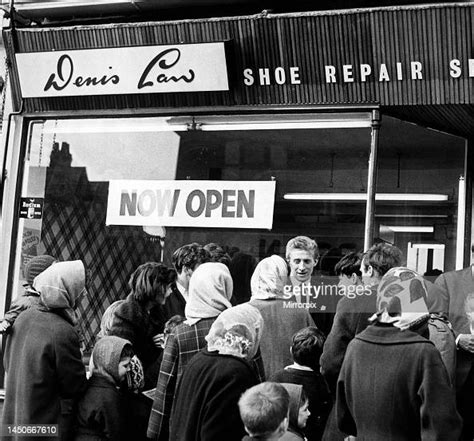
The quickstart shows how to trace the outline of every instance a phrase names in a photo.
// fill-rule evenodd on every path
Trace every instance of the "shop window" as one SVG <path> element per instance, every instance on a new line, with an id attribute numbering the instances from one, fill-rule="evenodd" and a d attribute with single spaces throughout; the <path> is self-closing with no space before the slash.
<path id="1" fill-rule="evenodd" d="M 93 275 L 89 295 L 80 306 L 87 348 L 92 346 L 104 310 L 112 301 L 126 296 L 128 277 L 139 264 L 150 260 L 171 263 L 172 252 L 181 245 L 192 242 L 221 244 L 230 254 L 240 251 L 259 259 L 272 254 L 284 255 L 286 242 L 295 235 L 308 235 L 319 243 L 323 256 L 317 269 L 320 274 L 331 274 L 335 264 L 344 253 L 363 249 L 368 162 L 371 136 L 370 113 L 359 115 L 330 115 L 226 117 L 178 117 L 68 120 L 51 120 L 30 123 L 21 197 L 42 202 L 42 214 L 36 218 L 20 218 L 19 231 L 16 293 L 21 281 L 22 268 L 32 256 L 47 253 L 61 260 L 82 259 Z M 272 229 L 203 227 L 116 225 L 106 223 L 110 181 L 118 179 L 132 181 L 186 180 L 191 181 L 276 181 L 276 190 Z M 339 194 L 354 195 L 346 199 L 338 198 Z"/>
<path id="2" fill-rule="evenodd" d="M 407 258 L 407 265 L 421 273 L 435 276 L 441 272 L 456 269 L 456 245 L 461 246 L 461 252 L 464 248 L 464 240 L 457 237 L 459 188 L 465 183 L 461 178 L 464 172 L 465 143 L 463 139 L 384 116 L 380 132 L 378 155 L 377 193 L 395 195 L 389 200 L 376 199 L 375 224 L 376 234 L 382 239 L 398 246 Z"/>

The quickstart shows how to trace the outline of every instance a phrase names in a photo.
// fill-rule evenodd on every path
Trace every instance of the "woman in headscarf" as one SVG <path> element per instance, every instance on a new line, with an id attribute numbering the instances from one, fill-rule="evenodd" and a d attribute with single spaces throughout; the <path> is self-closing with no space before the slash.
<path id="1" fill-rule="evenodd" d="M 293 335 L 299 330 L 308 326 L 315 326 L 308 309 L 304 308 L 292 308 L 284 305 L 295 301 L 291 294 L 291 289 L 287 295 L 284 287 L 292 288 L 288 278 L 288 269 L 286 261 L 279 256 L 273 255 L 262 260 L 257 266 L 251 278 L 251 285 L 252 295 L 250 304 L 259 310 L 265 322 L 265 330 L 263 334 L 260 347 L 266 376 L 270 377 L 276 372 L 293 362 L 290 351 Z"/>
<path id="2" fill-rule="evenodd" d="M 258 351 L 259 343 L 263 327 L 263 319 L 258 310 L 247 303 L 224 311 L 213 324 L 206 339 L 208 347 L 197 354 L 189 363 L 178 387 L 170 425 L 170 441 L 193 441 L 197 439 L 211 441 L 240 441 L 245 434 L 245 430 L 239 414 L 238 401 L 244 391 L 257 384 L 258 380 L 250 363 Z"/>
<path id="3" fill-rule="evenodd" d="M 168 337 L 164 351 L 159 373 L 154 401 L 149 421 L 147 434 L 148 438 L 157 439 L 166 439 L 169 432 L 169 419 L 175 395 L 175 389 L 187 365 L 193 356 L 201 350 L 206 344 L 205 338 L 214 322 L 221 312 L 231 307 L 230 299 L 232 294 L 233 285 L 231 275 L 226 265 L 214 262 L 208 262 L 200 265 L 196 269 L 191 277 L 189 287 L 189 295 L 185 310 L 186 321 L 178 325 Z"/>
<path id="4" fill-rule="evenodd" d="M 339 427 L 343 432 L 367 441 L 389 439 L 400 441 L 431 440 L 456 440 L 460 434 L 461 422 L 456 410 L 454 391 L 451 387 L 448 375 L 440 355 L 433 343 L 427 339 L 429 314 L 426 302 L 427 292 L 425 280 L 415 272 L 407 268 L 398 267 L 390 270 L 383 276 L 377 290 L 377 312 L 371 318 L 372 324 L 352 340 L 348 347 L 339 377 L 337 387 L 336 413 Z"/>
<path id="5" fill-rule="evenodd" d="M 3 419 L 3 425 L 13 426 L 29 424 L 56 424 L 58 432 L 52 437 L 61 440 L 70 440 L 75 405 L 86 385 L 85 369 L 81 357 L 79 339 L 75 329 L 76 317 L 74 310 L 80 298 L 85 292 L 85 269 L 83 263 L 78 261 L 60 262 L 49 267 L 35 278 L 33 286 L 40 295 L 39 305 L 26 310 L 19 315 L 12 328 L 12 332 L 7 339 L 4 356 L 4 363 L 7 374 Z M 22 434 L 16 434 L 12 439 L 23 439 Z"/>

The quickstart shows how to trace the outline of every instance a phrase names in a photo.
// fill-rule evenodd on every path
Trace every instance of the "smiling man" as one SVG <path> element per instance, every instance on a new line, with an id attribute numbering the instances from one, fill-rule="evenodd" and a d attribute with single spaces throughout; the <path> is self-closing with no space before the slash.
<path id="1" fill-rule="evenodd" d="M 294 297 L 298 303 L 305 303 L 317 327 L 319 328 L 326 336 L 331 328 L 335 307 L 332 303 L 337 301 L 337 296 L 331 296 L 319 295 L 324 289 L 324 284 L 330 284 L 334 281 L 326 281 L 319 276 L 312 278 L 313 271 L 319 260 L 319 249 L 316 241 L 306 236 L 298 236 L 289 240 L 286 246 L 286 259 L 289 266 L 291 283 Z"/>
<path id="2" fill-rule="evenodd" d="M 286 246 L 286 259 L 290 268 L 290 278 L 293 286 L 307 285 L 311 285 L 311 277 L 314 269 L 319 259 L 319 252 L 317 243 L 308 237 L 304 236 L 297 236 L 289 241 Z"/>

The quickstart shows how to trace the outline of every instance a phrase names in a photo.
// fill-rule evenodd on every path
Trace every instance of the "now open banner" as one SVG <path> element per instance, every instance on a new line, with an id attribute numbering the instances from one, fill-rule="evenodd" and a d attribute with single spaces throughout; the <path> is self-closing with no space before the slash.
<path id="1" fill-rule="evenodd" d="M 119 225 L 181 227 L 236 228 L 253 228 L 272 229 L 275 194 L 275 181 L 197 181 L 185 180 L 181 181 L 139 180 L 110 180 L 109 189 L 106 225 Z"/>

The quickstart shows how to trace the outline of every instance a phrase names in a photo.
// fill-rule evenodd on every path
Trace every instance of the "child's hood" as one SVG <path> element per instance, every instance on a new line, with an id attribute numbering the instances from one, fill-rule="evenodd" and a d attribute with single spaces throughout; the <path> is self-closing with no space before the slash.
<path id="1" fill-rule="evenodd" d="M 42 303 L 49 309 L 61 309 L 74 308 L 77 300 L 85 288 L 85 271 L 84 264 L 79 260 L 74 261 L 62 262 L 55 263 L 35 278 L 33 286 L 40 294 Z"/>
<path id="2" fill-rule="evenodd" d="M 116 384 L 119 384 L 121 380 L 119 377 L 119 365 L 122 352 L 125 346 L 131 344 L 128 340 L 115 336 L 103 336 L 95 345 L 92 354 L 93 372 L 113 379 Z"/>
<path id="3" fill-rule="evenodd" d="M 301 403 L 302 393 L 303 388 L 302 385 L 296 384 L 286 383 L 282 383 L 282 386 L 284 386 L 288 393 L 290 398 L 289 403 L 289 424 L 294 427 L 298 429 L 298 419 L 300 407 L 305 403 Z"/>

